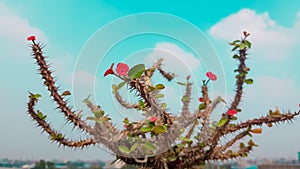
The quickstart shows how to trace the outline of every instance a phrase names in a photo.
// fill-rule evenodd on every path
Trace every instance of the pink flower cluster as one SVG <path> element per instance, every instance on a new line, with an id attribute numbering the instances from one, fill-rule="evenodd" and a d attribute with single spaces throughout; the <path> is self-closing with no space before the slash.
<path id="1" fill-rule="evenodd" d="M 211 72 L 207 72 L 206 75 L 209 79 L 213 81 L 217 80 L 217 76 L 213 73 Z"/>

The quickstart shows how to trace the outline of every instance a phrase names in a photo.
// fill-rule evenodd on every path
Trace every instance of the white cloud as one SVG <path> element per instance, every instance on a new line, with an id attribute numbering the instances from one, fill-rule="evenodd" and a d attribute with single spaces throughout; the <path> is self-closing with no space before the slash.
<path id="1" fill-rule="evenodd" d="M 94 83 L 96 79 L 96 77 L 92 74 L 86 71 L 82 70 L 78 70 L 73 73 L 75 74 L 72 74 L 69 76 L 65 78 L 65 82 L 66 82 L 73 85 L 74 86 L 78 86 L 76 85 L 81 86 L 90 87 L 94 86 Z"/>
<path id="2" fill-rule="evenodd" d="M 288 55 L 289 50 L 295 45 L 298 39 L 295 35 L 296 30 L 300 29 L 300 17 L 298 12 L 298 20 L 295 25 L 291 28 L 287 28 L 276 23 L 276 21 L 272 20 L 267 12 L 258 15 L 255 11 L 248 9 L 242 9 L 242 10 L 223 19 L 212 27 L 208 32 L 215 38 L 224 40 L 231 41 L 236 37 L 240 37 L 242 32 L 245 31 L 249 32 L 251 35 L 248 39 L 253 42 L 253 49 L 252 53 L 259 56 L 264 57 L 268 59 L 273 59 L 278 60 L 283 58 Z"/>
<path id="3" fill-rule="evenodd" d="M 251 119 L 259 117 L 267 114 L 269 109 L 275 110 L 275 107 L 278 106 L 280 110 L 284 110 L 285 111 L 289 110 L 294 111 L 299 109 L 298 105 L 300 100 L 300 90 L 297 84 L 293 79 L 285 78 L 281 78 L 269 76 L 259 76 L 254 78 L 255 80 L 253 86 L 247 88 L 244 101 L 242 108 L 244 111 L 240 115 L 244 117 L 240 118 L 245 120 L 251 118 Z M 291 154 L 296 154 L 297 152 L 295 148 L 299 143 L 300 138 L 299 134 L 292 134 L 298 132 L 300 125 L 298 116 L 292 123 L 286 123 L 277 125 L 271 128 L 263 127 L 263 135 L 254 137 L 254 141 L 260 146 L 252 153 L 253 156 L 258 157 L 266 157 L 266 152 L 273 155 L 271 156 L 276 157 L 291 156 Z M 272 142 L 270 144 L 270 140 L 277 140 Z M 286 144 L 281 144 L 285 142 Z"/>
<path id="4" fill-rule="evenodd" d="M 22 18 L 13 13 L 8 7 L 3 4 L 0 3 L 0 26 L 1 24 L 0 31 L 0 37 L 5 39 L 9 41 L 18 42 L 26 42 L 26 38 L 30 35 L 36 35 L 39 41 L 41 40 L 41 41 L 45 42 L 46 40 L 45 35 L 39 28 L 33 27 L 30 25 L 28 20 L 24 18 Z"/>
<path id="5" fill-rule="evenodd" d="M 245 94 L 246 98 L 245 98 L 243 105 L 247 110 L 246 112 L 253 117 L 253 115 L 265 115 L 269 109 L 273 109 L 277 106 L 282 110 L 286 110 L 288 109 L 293 110 L 294 108 L 298 108 L 298 104 L 300 99 L 300 90 L 296 83 L 293 79 L 285 78 L 280 78 L 269 76 L 259 76 L 254 78 L 255 80 L 253 85 L 245 90 Z"/>
<path id="6" fill-rule="evenodd" d="M 154 50 L 145 60 L 147 63 L 152 64 L 156 62 L 158 58 L 163 58 L 164 60 L 164 65 L 168 71 L 175 72 L 173 73 L 179 74 L 186 72 L 185 75 L 190 73 L 189 68 L 192 72 L 193 71 L 199 68 L 200 68 L 200 60 L 199 60 L 192 54 L 185 51 L 181 48 L 175 44 L 169 43 L 157 43 Z"/>

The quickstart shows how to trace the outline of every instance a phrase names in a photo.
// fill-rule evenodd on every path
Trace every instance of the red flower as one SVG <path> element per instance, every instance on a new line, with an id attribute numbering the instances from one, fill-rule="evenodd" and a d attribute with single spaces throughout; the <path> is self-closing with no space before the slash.
<path id="1" fill-rule="evenodd" d="M 109 69 L 105 71 L 104 76 L 104 77 L 110 74 L 114 74 L 113 68 L 114 64 L 115 63 L 112 63 Z"/>
<path id="2" fill-rule="evenodd" d="M 37 38 L 34 36 L 30 36 L 26 39 L 29 41 L 33 41 Z"/>
<path id="3" fill-rule="evenodd" d="M 122 63 L 118 63 L 116 70 L 117 73 L 122 76 L 128 76 L 129 66 L 126 64 Z"/>
<path id="4" fill-rule="evenodd" d="M 228 110 L 227 114 L 231 116 L 235 115 L 237 113 L 236 110 L 232 109 L 230 110 Z"/>
<path id="5" fill-rule="evenodd" d="M 157 121 L 157 117 L 154 116 L 150 118 L 150 122 L 154 122 Z"/>
<path id="6" fill-rule="evenodd" d="M 201 102 L 204 102 L 204 98 L 202 97 L 201 96 L 198 100 Z"/>
<path id="7" fill-rule="evenodd" d="M 217 76 L 211 72 L 207 72 L 206 75 L 210 80 L 215 81 L 217 78 Z"/>
<path id="8" fill-rule="evenodd" d="M 246 37 L 250 35 L 248 32 L 244 31 L 243 30 L 243 35 Z"/>
<path id="9" fill-rule="evenodd" d="M 124 128 L 128 128 L 128 124 L 124 124 Z"/>

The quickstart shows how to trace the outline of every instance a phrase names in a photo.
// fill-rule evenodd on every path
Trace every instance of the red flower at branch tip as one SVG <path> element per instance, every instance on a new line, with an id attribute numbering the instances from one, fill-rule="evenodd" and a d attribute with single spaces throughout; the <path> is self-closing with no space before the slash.
<path id="1" fill-rule="evenodd" d="M 198 100 L 200 101 L 198 102 L 204 102 L 204 98 L 202 97 L 201 96 Z"/>
<path id="2" fill-rule="evenodd" d="M 236 110 L 232 109 L 230 110 L 228 110 L 227 114 L 231 116 L 235 115 L 237 113 Z"/>
<path id="3" fill-rule="evenodd" d="M 116 70 L 117 73 L 122 76 L 128 76 L 129 66 L 126 64 L 122 63 L 118 63 Z"/>
<path id="4" fill-rule="evenodd" d="M 128 124 L 124 124 L 124 128 L 128 128 Z"/>
<path id="5" fill-rule="evenodd" d="M 30 36 L 26 39 L 29 41 L 33 41 L 37 38 L 34 36 Z"/>
<path id="6" fill-rule="evenodd" d="M 157 117 L 154 116 L 150 118 L 150 122 L 154 122 L 157 121 Z"/>
<path id="7" fill-rule="evenodd" d="M 114 64 L 115 63 L 112 63 L 109 69 L 105 71 L 104 76 L 104 77 L 110 74 L 114 74 L 113 68 Z"/>
<path id="8" fill-rule="evenodd" d="M 248 32 L 244 31 L 243 30 L 243 35 L 246 37 L 250 35 Z"/>
<path id="9" fill-rule="evenodd" d="M 206 75 L 209 79 L 213 81 L 217 80 L 217 76 L 211 72 L 207 72 Z"/>

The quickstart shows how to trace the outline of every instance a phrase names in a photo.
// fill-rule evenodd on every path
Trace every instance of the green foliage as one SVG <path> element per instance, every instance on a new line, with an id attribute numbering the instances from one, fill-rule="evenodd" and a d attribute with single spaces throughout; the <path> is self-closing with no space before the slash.
<path id="1" fill-rule="evenodd" d="M 129 153 L 130 151 L 128 147 L 124 145 L 121 145 L 117 148 L 123 153 Z"/>
<path id="2" fill-rule="evenodd" d="M 199 104 L 199 105 L 198 109 L 201 110 L 205 109 L 206 107 L 204 103 L 203 103 Z"/>
<path id="3" fill-rule="evenodd" d="M 219 121 L 218 126 L 219 127 L 223 126 L 226 122 L 227 124 L 228 119 L 224 117 L 225 118 L 223 118 Z"/>
<path id="4" fill-rule="evenodd" d="M 41 160 L 38 162 L 36 162 L 34 167 L 30 169 L 56 169 L 54 163 L 49 161 Z"/>
<path id="5" fill-rule="evenodd" d="M 156 89 L 160 90 L 165 88 L 166 87 L 162 84 L 157 84 L 156 86 L 155 84 L 155 89 Z"/>
<path id="6" fill-rule="evenodd" d="M 156 134 L 161 134 L 165 132 L 166 132 L 167 128 L 165 125 L 158 125 L 153 127 L 153 132 Z"/>
<path id="7" fill-rule="evenodd" d="M 152 131 L 153 127 L 146 126 L 148 127 L 142 127 L 140 130 L 140 131 L 145 133 L 148 132 Z"/>
<path id="8" fill-rule="evenodd" d="M 244 82 L 247 84 L 253 84 L 253 79 L 246 79 Z"/>
<path id="9" fill-rule="evenodd" d="M 48 115 L 45 115 L 41 112 L 38 110 L 37 113 L 38 117 L 42 120 L 45 120 L 47 116 Z"/>
<path id="10" fill-rule="evenodd" d="M 122 82 L 118 84 L 117 89 L 118 90 L 122 88 L 126 83 L 127 82 Z"/>
<path id="11" fill-rule="evenodd" d="M 142 75 L 145 70 L 145 65 L 143 64 L 140 64 L 136 65 L 133 67 L 128 71 L 128 76 L 130 79 L 134 79 L 138 78 Z"/>
<path id="12" fill-rule="evenodd" d="M 143 144 L 144 147 L 152 151 L 155 151 L 156 149 L 156 148 L 152 143 L 148 142 L 147 142 Z"/>

